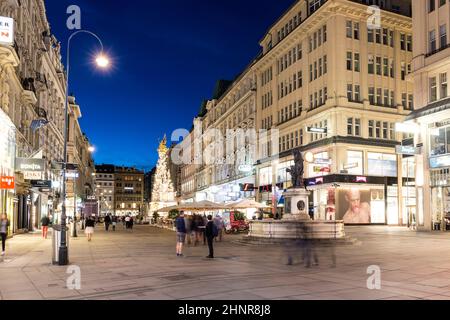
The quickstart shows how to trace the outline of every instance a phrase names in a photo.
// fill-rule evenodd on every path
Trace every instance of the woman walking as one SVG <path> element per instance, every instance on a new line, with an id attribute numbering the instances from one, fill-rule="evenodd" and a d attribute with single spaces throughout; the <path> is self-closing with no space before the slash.
<path id="1" fill-rule="evenodd" d="M 10 223 L 6 215 L 7 214 L 2 214 L 0 218 L 0 235 L 2 243 L 2 251 L 1 256 L 5 256 L 6 241 L 8 230 Z"/>
<path id="2" fill-rule="evenodd" d="M 85 224 L 85 232 L 87 236 L 89 243 L 92 239 L 92 235 L 94 234 L 95 225 L 95 221 L 90 217 L 88 217 Z"/>

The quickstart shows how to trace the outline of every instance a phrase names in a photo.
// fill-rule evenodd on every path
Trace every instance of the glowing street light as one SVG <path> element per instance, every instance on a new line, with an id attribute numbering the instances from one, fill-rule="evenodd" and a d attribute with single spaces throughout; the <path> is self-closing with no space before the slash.
<path id="1" fill-rule="evenodd" d="M 109 67 L 110 65 L 110 61 L 108 57 L 104 54 L 102 53 L 98 55 L 96 59 L 96 63 L 99 68 L 105 69 Z"/>
<path id="2" fill-rule="evenodd" d="M 88 150 L 90 153 L 94 153 L 96 149 L 95 148 L 94 146 L 90 146 L 88 149 Z"/>

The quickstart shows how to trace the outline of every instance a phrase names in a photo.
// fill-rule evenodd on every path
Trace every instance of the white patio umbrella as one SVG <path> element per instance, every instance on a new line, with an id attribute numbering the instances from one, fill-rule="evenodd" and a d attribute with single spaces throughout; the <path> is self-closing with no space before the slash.
<path id="1" fill-rule="evenodd" d="M 255 209 L 268 208 L 268 206 L 257 202 L 254 200 L 246 199 L 244 199 L 235 203 L 232 203 L 226 206 L 229 209 Z"/>
<path id="2" fill-rule="evenodd" d="M 176 206 L 167 207 L 159 210 L 161 212 L 169 212 L 173 210 L 186 211 L 199 211 L 220 210 L 225 209 L 227 208 L 223 205 L 208 201 L 205 200 L 200 202 L 188 203 Z"/>

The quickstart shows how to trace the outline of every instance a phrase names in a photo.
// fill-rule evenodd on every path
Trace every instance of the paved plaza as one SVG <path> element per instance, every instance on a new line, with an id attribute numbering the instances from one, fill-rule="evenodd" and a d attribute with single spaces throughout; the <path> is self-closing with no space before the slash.
<path id="1" fill-rule="evenodd" d="M 171 300 L 175 299 L 200 300 L 241 300 L 288 299 L 302 300 L 337 299 L 349 300 L 360 299 L 450 299 L 450 234 L 438 233 L 416 233 L 400 228 L 374 227 L 359 227 L 347 228 L 347 234 L 358 239 L 357 244 L 336 247 L 337 267 L 332 269 L 328 251 L 319 250 L 319 265 L 308 269 L 298 262 L 291 266 L 286 265 L 286 254 L 279 246 L 259 246 L 239 242 L 240 236 L 229 236 L 216 246 L 216 260 L 206 260 L 207 246 L 187 247 L 183 259 L 175 256 L 175 234 L 170 231 L 148 226 L 137 226 L 133 233 L 122 230 L 107 233 L 98 227 L 91 243 L 87 242 L 84 234 L 70 241 L 70 262 L 81 269 L 81 290 L 70 290 L 66 288 L 67 267 L 52 266 L 51 261 L 51 240 L 42 240 L 39 234 L 18 235 L 7 242 L 7 256 L 0 263 L 0 299 L 66 299 L 137 300 L 146 299 Z M 380 290 L 368 290 L 368 266 L 378 266 L 382 269 Z"/>

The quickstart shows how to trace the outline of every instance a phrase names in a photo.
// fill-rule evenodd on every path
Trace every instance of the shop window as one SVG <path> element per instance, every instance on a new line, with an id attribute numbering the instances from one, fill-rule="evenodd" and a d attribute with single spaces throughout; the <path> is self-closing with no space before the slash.
<path id="1" fill-rule="evenodd" d="M 364 174 L 363 163 L 363 152 L 361 151 L 347 151 L 347 163 L 344 168 L 343 167 L 345 173 L 346 172 L 351 175 L 362 175 Z"/>
<path id="2" fill-rule="evenodd" d="M 397 177 L 397 159 L 396 155 L 392 154 L 374 153 L 368 153 L 368 174 L 372 176 L 378 176 Z"/>

